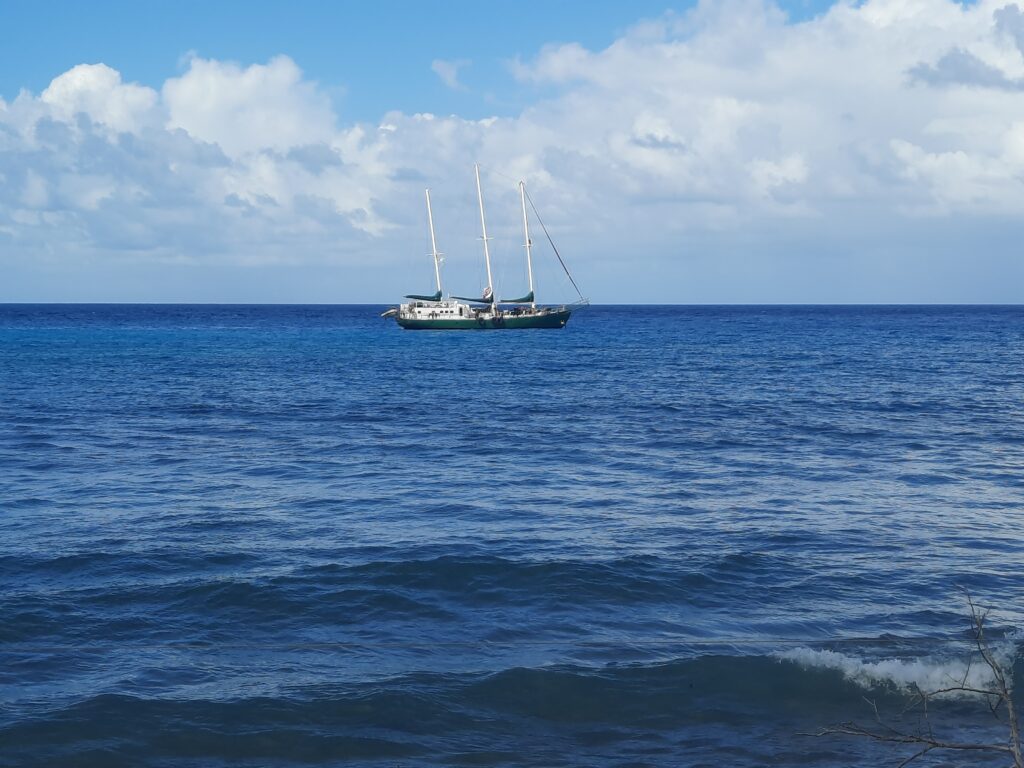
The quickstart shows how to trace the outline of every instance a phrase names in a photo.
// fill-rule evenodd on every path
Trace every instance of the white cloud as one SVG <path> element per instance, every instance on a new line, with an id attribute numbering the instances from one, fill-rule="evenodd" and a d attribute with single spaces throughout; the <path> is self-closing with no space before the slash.
<path id="1" fill-rule="evenodd" d="M 471 63 L 467 60 L 449 60 L 436 59 L 431 62 L 431 69 L 441 80 L 448 88 L 455 90 L 466 90 L 466 86 L 459 80 L 459 71 Z"/>
<path id="2" fill-rule="evenodd" d="M 472 243 L 473 216 L 454 214 L 467 204 L 471 162 L 530 183 L 550 220 L 609 286 L 635 276 L 659 291 L 673 253 L 743 253 L 816 253 L 824 246 L 886 249 L 894 231 L 913 231 L 922 252 L 946 246 L 935 227 L 919 227 L 922 217 L 984 233 L 995 218 L 1024 216 L 1024 60 L 1024 11 L 1008 0 L 981 0 L 967 7 L 951 0 L 869 0 L 859 5 L 843 2 L 816 19 L 794 25 L 770 2 L 703 2 L 692 12 L 644 22 L 601 51 L 574 44 L 550 46 L 512 66 L 518 81 L 545 94 L 520 114 L 480 120 L 391 112 L 376 125 L 344 123 L 321 88 L 285 56 L 249 66 L 191 57 L 182 76 L 168 80 L 159 91 L 123 82 L 121 75 L 103 64 L 81 65 L 57 77 L 39 97 L 26 93 L 0 107 L 0 228 L 7 253 L 130 254 L 138 260 L 183 259 L 223 263 L 300 262 L 335 257 L 366 268 L 422 246 L 421 188 L 435 189 L 437 222 L 449 241 Z M 498 212 L 514 208 L 513 185 L 495 174 L 488 179 L 496 230 L 515 236 L 516 218 Z M 456 89 L 461 61 L 436 60 L 432 69 Z M 610 255 L 648 260 L 637 270 Z M 793 261 L 793 282 L 807 268 Z"/>
<path id="3" fill-rule="evenodd" d="M 243 68 L 234 63 L 192 58 L 187 72 L 182 77 L 169 79 L 163 86 L 163 97 L 169 113 L 168 128 L 183 128 L 193 138 L 218 144 L 228 156 L 236 157 L 261 150 L 284 150 L 303 145 L 329 142 L 335 134 L 335 117 L 329 100 L 314 84 L 303 80 L 301 71 L 288 56 L 278 56 L 265 65 L 256 64 Z"/>
<path id="4" fill-rule="evenodd" d="M 750 168 L 752 178 L 757 189 L 763 194 L 769 194 L 772 189 L 791 184 L 798 184 L 804 182 L 808 177 L 808 170 L 802 157 L 798 154 L 792 154 L 776 162 L 763 160 L 754 161 Z"/>
<path id="5" fill-rule="evenodd" d="M 137 132 L 157 101 L 157 94 L 152 89 L 134 84 L 123 84 L 120 73 L 104 64 L 80 64 L 53 80 L 40 96 L 40 101 L 49 106 L 53 116 L 66 121 L 73 120 L 77 114 L 85 114 L 95 122 L 103 124 L 116 131 L 127 132 Z"/>

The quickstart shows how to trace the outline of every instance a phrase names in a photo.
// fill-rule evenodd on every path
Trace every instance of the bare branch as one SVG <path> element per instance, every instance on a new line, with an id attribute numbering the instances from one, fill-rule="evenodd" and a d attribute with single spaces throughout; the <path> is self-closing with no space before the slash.
<path id="1" fill-rule="evenodd" d="M 1022 754 L 1020 726 L 1006 673 L 989 643 L 984 628 L 989 612 L 978 605 L 967 590 L 963 590 L 970 613 L 971 631 L 976 651 L 993 676 L 991 687 L 983 688 L 969 683 L 973 659 L 969 656 L 964 673 L 959 679 L 949 675 L 953 685 L 925 692 L 917 683 L 913 684 L 908 701 L 899 713 L 902 718 L 919 709 L 917 729 L 911 732 L 898 729 L 883 718 L 875 701 L 864 697 L 874 715 L 875 727 L 868 727 L 852 721 L 840 723 L 820 730 L 814 736 L 845 736 L 865 738 L 888 744 L 915 746 L 919 749 L 899 763 L 899 768 L 904 768 L 934 750 L 968 751 L 1004 754 L 1012 756 L 1014 768 L 1024 768 L 1024 758 Z M 954 693 L 966 694 L 981 698 L 998 723 L 1007 725 L 1009 731 L 1007 741 L 1001 744 L 959 742 L 941 738 L 934 732 L 930 700 Z"/>
<path id="2" fill-rule="evenodd" d="M 897 731 L 891 734 L 877 732 L 853 722 L 840 724 L 819 730 L 813 736 L 840 735 L 859 736 L 885 743 L 917 745 L 927 746 L 931 749 L 938 749 L 994 752 L 1006 754 L 1012 754 L 1012 747 L 993 744 L 980 744 L 965 742 L 944 741 L 927 737 L 926 735 L 909 734 Z"/>
<path id="3" fill-rule="evenodd" d="M 927 746 L 921 750 L 908 757 L 899 764 L 898 768 L 904 768 L 917 759 L 925 755 L 935 747 Z"/>
<path id="4" fill-rule="evenodd" d="M 965 686 L 969 677 L 970 672 L 972 667 L 973 660 L 973 656 L 968 656 L 967 662 L 964 674 L 960 684 L 961 687 Z"/>

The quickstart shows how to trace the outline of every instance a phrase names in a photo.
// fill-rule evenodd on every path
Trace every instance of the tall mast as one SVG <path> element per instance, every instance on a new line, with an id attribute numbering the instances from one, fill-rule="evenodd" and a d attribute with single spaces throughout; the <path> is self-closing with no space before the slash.
<path id="1" fill-rule="evenodd" d="M 527 257 L 529 288 L 531 299 L 534 298 L 534 281 L 532 267 L 532 245 L 529 233 L 524 182 L 520 180 L 519 184 L 521 196 L 522 213 L 526 253 Z M 534 299 L 531 304 L 531 308 L 536 308 L 536 303 Z"/>
<path id="2" fill-rule="evenodd" d="M 482 236 L 486 266 L 489 292 L 493 302 L 496 302 L 496 295 L 494 291 L 490 258 L 484 210 L 484 206 L 480 179 L 479 164 L 474 164 L 481 220 Z"/>
<path id="3" fill-rule="evenodd" d="M 436 241 L 433 223 L 429 187 L 425 192 L 432 249 L 432 255 L 434 260 L 436 283 L 438 292 L 442 292 L 442 288 L 439 267 L 441 255 L 438 251 L 436 245 Z"/>

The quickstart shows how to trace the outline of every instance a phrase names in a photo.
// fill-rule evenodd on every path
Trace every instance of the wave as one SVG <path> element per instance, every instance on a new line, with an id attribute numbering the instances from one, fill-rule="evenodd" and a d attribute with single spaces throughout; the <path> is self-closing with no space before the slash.
<path id="1" fill-rule="evenodd" d="M 214 707 L 227 710 L 257 703 L 262 714 L 278 709 L 344 710 L 401 720 L 400 713 L 383 711 L 409 709 L 420 718 L 426 709 L 454 712 L 469 708 L 504 715 L 517 714 L 555 722 L 568 721 L 637 724 L 709 718 L 710 711 L 740 716 L 783 709 L 795 714 L 816 716 L 825 708 L 860 707 L 864 688 L 878 688 L 880 694 L 900 697 L 915 684 L 924 688 L 948 685 L 955 675 L 964 676 L 965 666 L 957 659 L 886 660 L 870 661 L 846 654 L 802 648 L 786 653 L 743 656 L 715 654 L 659 662 L 600 665 L 558 664 L 536 667 L 514 667 L 488 672 L 413 672 L 371 680 L 330 681 L 329 666 L 322 666 L 324 682 L 287 685 L 286 678 L 239 679 L 237 690 L 225 680 L 214 688 L 185 679 L 178 688 L 173 677 L 165 677 L 157 688 L 136 688 L 136 677 L 112 683 L 115 694 L 108 691 L 65 702 L 61 709 L 78 712 L 101 706 L 104 711 L 120 702 L 142 700 L 159 709 Z M 290 663 L 287 658 L 275 661 L 272 649 L 264 649 L 253 663 L 270 670 Z M 968 683 L 983 686 L 988 679 L 977 665 L 967 675 Z M 196 653 L 206 654 L 216 648 L 196 647 Z M 38 699 L 25 698 L 32 707 L 40 703 Z M 188 653 L 188 649 L 176 646 L 175 653 Z M 237 657 L 224 663 L 239 664 Z"/>
<path id="2" fill-rule="evenodd" d="M 905 693 L 940 690 L 960 685 L 981 689 L 990 687 L 995 681 L 992 670 L 980 660 L 967 658 L 967 654 L 956 658 L 930 656 L 915 658 L 885 658 L 871 661 L 834 651 L 801 647 L 777 653 L 776 657 L 781 660 L 791 662 L 806 670 L 832 670 L 840 673 L 844 679 L 864 688 L 890 687 Z M 1002 643 L 993 649 L 997 660 L 1004 669 L 1012 668 L 1016 649 L 1012 643 Z M 975 694 L 961 693 L 969 699 Z"/>
<path id="3" fill-rule="evenodd" d="M 792 760 L 795 735 L 844 720 L 870 717 L 863 699 L 864 687 L 875 689 L 873 697 L 889 711 L 899 711 L 907 686 L 936 684 L 965 670 L 956 659 L 868 660 L 852 655 L 802 648 L 784 654 L 741 657 L 714 655 L 649 664 L 569 665 L 509 668 L 487 673 L 410 673 L 372 681 L 320 682 L 288 686 L 272 675 L 247 675 L 234 690 L 223 678 L 216 686 L 133 688 L 131 676 L 95 694 L 43 704 L 37 696 L 13 703 L 0 718 L 0 736 L 15 758 L 26 757 L 25 764 L 55 764 L 85 755 L 76 765 L 106 765 L 114 756 L 140 764 L 165 764 L 186 759 L 208 766 L 240 760 L 279 765 L 342 760 L 401 761 L 401 765 L 452 765 L 464 760 L 483 765 L 622 765 L 647 749 L 642 765 L 680 765 L 679 745 L 687 745 L 686 758 L 702 755 L 704 765 L 720 764 L 722 754 L 743 755 L 734 765 L 786 764 Z M 946 701 L 959 728 L 991 728 L 991 717 L 985 707 Z M 841 765 L 862 747 L 843 742 Z M 985 683 L 972 669 L 968 682 Z M 103 754 L 90 751 L 104 744 Z"/>
<path id="4" fill-rule="evenodd" d="M 747 643 L 763 636 L 818 639 L 824 636 L 828 622 L 801 614 L 778 616 L 763 609 L 793 595 L 806 602 L 829 601 L 836 593 L 861 594 L 877 584 L 859 574 L 834 572 L 825 583 L 814 568 L 780 551 L 735 550 L 704 558 L 681 549 L 676 557 L 635 555 L 606 559 L 531 559 L 478 554 L 440 554 L 446 547 L 397 548 L 385 546 L 330 550 L 325 557 L 297 566 L 261 559 L 251 542 L 243 550 L 157 548 L 135 552 L 106 551 L 0 556 L 0 576 L 11 588 L 0 600 L 0 608 L 19 621 L 0 626 L 0 642 L 73 643 L 93 634 L 108 642 L 148 642 L 147 632 L 159 624 L 161 638 L 216 640 L 225 625 L 260 639 L 308 640 L 308 629 L 321 634 L 363 626 L 379 637 L 395 636 L 402 642 L 429 645 L 451 633 L 453 623 L 460 623 L 461 640 L 502 642 L 510 632 L 532 633 L 538 647 L 549 641 L 562 648 L 572 642 L 630 643 L 629 637 L 662 639 L 685 646 L 686 638 L 721 639 L 720 648 L 732 648 L 730 638 Z M 926 614 L 912 616 L 914 626 L 946 624 L 949 616 Z"/>

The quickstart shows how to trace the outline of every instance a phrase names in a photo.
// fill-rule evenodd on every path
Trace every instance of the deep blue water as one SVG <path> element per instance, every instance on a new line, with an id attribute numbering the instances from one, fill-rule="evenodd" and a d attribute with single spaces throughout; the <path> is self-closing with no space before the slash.
<path id="1" fill-rule="evenodd" d="M 995 608 L 989 633 L 1020 681 L 1019 628 L 1024 620 L 1024 307 L 593 307 L 575 316 L 564 331 L 469 333 L 402 332 L 373 306 L 0 306 L 0 765 L 30 766 L 451 766 L 895 765 L 905 753 L 862 742 L 800 735 L 841 719 L 869 719 L 865 695 L 895 711 L 906 686 L 939 684 L 960 671 L 970 649 L 961 585 Z M 984 706 L 961 699 L 946 705 L 947 726 L 964 738 L 1003 738 Z"/>

